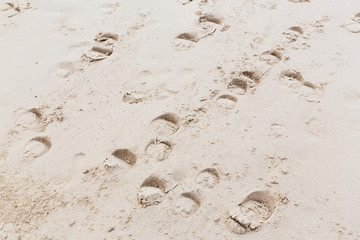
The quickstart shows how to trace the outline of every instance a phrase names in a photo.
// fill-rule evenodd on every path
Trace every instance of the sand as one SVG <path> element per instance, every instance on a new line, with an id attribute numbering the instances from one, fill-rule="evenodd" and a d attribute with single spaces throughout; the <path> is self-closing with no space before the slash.
<path id="1" fill-rule="evenodd" d="M 192 0 L 86 0 L 68 1 L 13 0 L 0 2 L 0 43 L 1 47 L 0 70 L 0 239 L 97 239 L 327 239 L 360 239 L 360 133 L 360 71 L 358 57 L 360 50 L 360 2 L 356 0 L 339 1 L 317 0 Z"/>

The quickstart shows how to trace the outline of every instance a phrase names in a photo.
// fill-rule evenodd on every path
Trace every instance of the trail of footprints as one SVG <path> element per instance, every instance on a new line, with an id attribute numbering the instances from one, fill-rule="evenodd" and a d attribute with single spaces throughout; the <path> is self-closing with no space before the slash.
<path id="1" fill-rule="evenodd" d="M 256 230 L 273 215 L 276 209 L 277 201 L 274 195 L 268 191 L 256 191 L 247 195 L 243 201 L 228 211 L 224 222 L 230 231 L 237 234 L 243 234 L 247 232 Z M 269 67 L 262 71 L 257 69 L 253 70 L 240 71 L 227 85 L 226 92 L 219 95 L 216 99 L 218 106 L 230 109 L 235 107 L 239 97 L 246 94 L 255 92 L 263 77 L 274 65 L 282 61 L 284 49 L 279 48 L 263 52 L 259 57 L 259 61 L 266 63 Z M 165 113 L 152 120 L 150 124 L 156 136 L 148 142 L 144 149 L 147 162 L 152 163 L 166 161 L 171 155 L 174 144 L 167 139 L 179 130 L 181 123 L 181 119 L 176 113 Z M 174 212 L 184 217 L 189 217 L 195 214 L 201 207 L 205 194 L 200 190 L 204 189 L 211 190 L 221 183 L 221 174 L 218 169 L 209 167 L 199 171 L 193 178 L 198 187 L 180 194 L 177 199 L 173 200 Z M 173 178 L 171 173 L 154 173 L 145 179 L 139 187 L 137 198 L 139 205 L 145 208 L 160 204 L 167 196 L 170 191 L 177 187 L 178 183 Z M 181 33 L 174 40 L 175 47 L 180 50 L 188 49 L 195 46 L 200 40 L 213 34 L 224 23 L 224 19 L 213 14 L 204 14 L 199 17 L 199 24 L 203 30 L 196 33 Z M 114 44 L 119 39 L 118 35 L 111 33 L 100 33 L 94 38 L 95 45 L 81 56 L 89 62 L 104 60 L 113 53 Z M 37 159 L 51 150 L 52 142 L 48 136 L 35 136 L 26 145 L 24 153 L 25 158 Z M 317 89 L 315 85 L 305 80 L 299 71 L 291 69 L 281 71 L 279 78 L 280 83 L 295 91 L 302 88 Z M 19 127 L 35 130 L 39 132 L 44 131 L 40 121 L 42 117 L 40 111 L 34 108 L 29 110 L 21 109 L 17 114 L 17 122 Z M 131 149 L 120 148 L 114 150 L 111 155 L 121 167 L 130 171 L 138 162 L 137 156 Z M 284 31 L 285 40 L 289 43 L 297 41 L 304 33 L 302 28 L 295 26 Z M 141 101 L 144 93 L 138 92 L 123 95 L 123 101 L 129 103 L 136 103 Z M 66 77 L 74 71 L 74 66 L 70 63 L 62 63 L 58 75 Z M 360 12 L 352 19 L 356 24 L 360 24 Z M 305 2 L 303 1 L 296 1 L 288 0 L 292 2 Z M 186 1 L 182 4 L 190 3 L 192 1 Z"/>
<path id="2" fill-rule="evenodd" d="M 27 131 L 25 130 L 33 131 L 39 133 L 45 131 L 45 126 L 42 121 L 43 117 L 39 109 L 33 108 L 28 110 L 24 109 L 18 109 L 14 114 L 16 126 L 15 127 L 15 132 L 22 131 Z M 52 147 L 52 143 L 49 137 L 45 136 L 36 136 L 29 140 L 25 146 L 24 155 L 23 155 L 25 159 L 33 159 L 38 158 L 47 153 Z"/>
<path id="3" fill-rule="evenodd" d="M 258 191 L 248 195 L 245 200 L 233 209 L 229 210 L 226 219 L 224 220 L 230 231 L 240 234 L 259 228 L 263 222 L 270 218 L 276 207 L 276 202 L 274 197 L 269 192 L 263 191 Z M 221 174 L 219 170 L 215 168 L 207 168 L 200 171 L 193 177 L 193 181 L 200 187 L 193 190 L 181 193 L 173 202 L 174 212 L 186 218 L 194 214 L 200 209 L 204 196 L 201 192 L 201 188 L 210 190 L 216 187 L 220 182 L 221 178 Z M 166 197 L 169 192 L 177 187 L 178 183 L 173 178 L 171 173 L 162 172 L 153 174 L 145 179 L 139 188 L 137 196 L 139 204 L 144 208 L 160 204 Z M 180 117 L 173 113 L 165 113 L 155 118 L 151 123 L 154 130 L 157 134 L 168 136 L 173 134 L 180 128 Z M 39 136 L 31 139 L 26 146 L 24 156 L 28 159 L 35 159 L 42 156 L 51 150 L 52 144 L 49 137 L 45 136 Z M 172 148 L 172 144 L 157 137 L 151 141 L 145 148 L 145 154 L 150 159 L 158 161 L 163 161 L 168 158 Z M 137 157 L 131 150 L 121 148 L 112 152 L 112 156 L 131 169 L 137 164 Z M 32 122 L 43 116 L 38 109 L 23 110 L 23 108 L 17 116 L 18 125 L 32 125 Z"/>
<path id="4" fill-rule="evenodd" d="M 304 30 L 298 26 L 293 26 L 286 30 L 283 34 L 285 38 L 283 43 L 275 49 L 269 50 L 262 53 L 258 58 L 258 63 L 264 62 L 267 66 L 263 67 L 255 67 L 255 70 L 245 71 L 241 71 L 234 75 L 227 86 L 227 91 L 218 96 L 216 100 L 219 106 L 227 109 L 231 109 L 235 107 L 239 96 L 249 93 L 255 93 L 257 87 L 261 82 L 263 78 L 272 68 L 276 64 L 282 61 L 286 45 L 295 42 L 304 34 Z M 317 102 L 322 91 L 321 87 L 305 80 L 299 71 L 292 69 L 288 69 L 281 71 L 278 78 L 280 84 L 289 88 L 295 93 L 299 93 L 308 101 L 313 102 Z"/>

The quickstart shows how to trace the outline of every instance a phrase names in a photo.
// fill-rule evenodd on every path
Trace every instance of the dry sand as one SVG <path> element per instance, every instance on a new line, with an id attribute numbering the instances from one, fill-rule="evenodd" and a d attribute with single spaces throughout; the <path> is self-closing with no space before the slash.
<path id="1" fill-rule="evenodd" d="M 325 0 L 92 0 L 61 1 L 8 0 L 0 4 L 0 43 L 1 47 L 0 70 L 0 239 L 58 240 L 63 239 L 294 239 L 360 239 L 360 61 L 360 0 L 333 1 Z"/>

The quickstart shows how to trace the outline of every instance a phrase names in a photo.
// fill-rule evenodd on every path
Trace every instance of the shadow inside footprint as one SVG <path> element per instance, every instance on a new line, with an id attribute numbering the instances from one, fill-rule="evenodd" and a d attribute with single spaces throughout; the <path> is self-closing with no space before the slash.
<path id="1" fill-rule="evenodd" d="M 341 26 L 349 32 L 352 33 L 360 33 L 360 24 L 357 22 L 352 22 L 350 23 L 349 23 L 341 25 Z"/>
<path id="2" fill-rule="evenodd" d="M 105 59 L 113 53 L 113 49 L 112 47 L 94 46 L 91 50 L 87 51 L 83 56 L 87 59 L 92 62 L 93 61 L 99 61 Z"/>
<path id="3" fill-rule="evenodd" d="M 114 42 L 112 41 L 117 41 L 119 37 L 118 35 L 110 32 L 102 32 L 98 34 L 97 34 L 94 40 L 98 42 L 104 43 L 108 43 L 113 44 Z"/>
<path id="4" fill-rule="evenodd" d="M 351 19 L 354 21 L 358 23 L 360 23 L 360 13 L 358 13 Z"/>
<path id="5" fill-rule="evenodd" d="M 211 188 L 215 187 L 220 181 L 220 177 L 218 171 L 214 168 L 207 168 L 203 170 L 197 175 L 196 180 L 197 183 L 203 185 L 204 187 Z"/>
<path id="6" fill-rule="evenodd" d="M 281 61 L 282 57 L 282 53 L 280 51 L 276 50 L 269 50 L 271 51 L 267 51 L 261 54 L 260 59 L 260 60 L 264 61 L 270 65 L 273 65 Z"/>
<path id="7" fill-rule="evenodd" d="M 97 43 L 98 44 L 94 46 L 89 50 L 83 54 L 83 57 L 87 60 L 91 62 L 94 61 L 99 61 L 104 59 L 111 55 L 113 52 L 114 43 L 119 39 L 118 35 L 113 33 L 107 32 L 100 32 L 100 33 L 96 35 L 94 39 Z"/>
<path id="8" fill-rule="evenodd" d="M 219 96 L 216 100 L 218 106 L 225 109 L 232 109 L 236 106 L 237 100 L 237 98 L 233 96 L 228 94 L 224 94 L 224 95 Z"/>
<path id="9" fill-rule="evenodd" d="M 136 163 L 137 159 L 136 155 L 129 150 L 127 149 L 117 149 L 111 154 L 115 157 L 121 160 L 127 164 L 131 166 L 134 166 Z"/>
<path id="10" fill-rule="evenodd" d="M 196 33 L 183 33 L 179 35 L 175 38 L 177 39 L 188 40 L 186 41 L 196 42 L 194 43 L 198 42 L 199 38 L 198 39 L 198 34 Z"/>
<path id="11" fill-rule="evenodd" d="M 257 191 L 253 192 L 246 197 L 244 201 L 234 208 L 229 211 L 229 216 L 227 220 L 227 225 L 230 230 L 235 233 L 239 234 L 243 234 L 249 231 L 255 230 L 259 228 L 265 221 L 271 217 L 274 212 L 276 208 L 276 200 L 272 194 L 268 191 Z"/>
<path id="12" fill-rule="evenodd" d="M 285 70 L 281 72 L 280 80 L 281 84 L 285 85 L 294 90 L 298 90 L 299 89 L 304 85 L 304 79 L 300 73 L 301 72 L 299 72 L 295 70 Z"/>
<path id="13" fill-rule="evenodd" d="M 166 194 L 165 189 L 166 191 L 166 181 L 163 179 L 157 176 L 151 176 L 146 179 L 145 180 L 141 186 L 138 195 L 138 201 L 143 207 L 147 207 L 152 205 L 156 205 L 162 202 Z"/>
<path id="14" fill-rule="evenodd" d="M 230 82 L 228 86 L 228 90 L 229 90 L 235 93 L 240 95 L 244 95 L 247 91 L 247 81 L 246 81 L 242 79 L 235 78 Z"/>
<path id="15" fill-rule="evenodd" d="M 146 146 L 145 151 L 146 156 L 147 154 L 148 160 L 164 161 L 163 160 L 167 159 L 170 154 L 172 149 L 172 145 L 170 142 L 158 140 L 159 139 L 154 139 Z"/>
<path id="16" fill-rule="evenodd" d="M 179 127 L 179 123 L 180 119 L 179 116 L 173 113 L 166 113 L 159 116 L 152 121 L 152 126 L 155 131 L 159 134 L 166 135 L 171 135 L 175 133 L 178 129 Z"/>
<path id="17" fill-rule="evenodd" d="M 201 198 L 198 192 L 196 191 L 193 191 L 189 192 L 183 193 L 175 204 L 175 212 L 182 215 L 184 217 L 189 217 L 189 216 L 194 214 L 200 207 L 201 203 Z"/>
<path id="18" fill-rule="evenodd" d="M 51 141 L 46 137 L 36 137 L 32 139 L 31 139 L 26 146 L 24 155 L 29 158 L 32 157 L 32 158 L 36 158 L 41 156 L 48 152 L 51 149 L 52 145 Z"/>
<path id="19" fill-rule="evenodd" d="M 303 35 L 304 32 L 302 28 L 298 26 L 292 26 L 294 27 L 290 27 L 284 34 L 288 40 L 290 42 L 294 42 L 302 35 Z"/>
<path id="20" fill-rule="evenodd" d="M 215 15 L 216 14 L 207 13 L 209 14 L 205 14 L 199 17 L 199 23 L 204 29 L 215 28 L 223 22 L 223 18 Z"/>
<path id="21" fill-rule="evenodd" d="M 28 130 L 37 130 L 42 131 L 46 128 L 45 127 L 42 123 L 42 115 L 39 109 L 36 108 L 32 108 L 28 110 L 24 109 L 20 108 L 22 109 L 19 109 L 14 113 L 16 125 Z"/>

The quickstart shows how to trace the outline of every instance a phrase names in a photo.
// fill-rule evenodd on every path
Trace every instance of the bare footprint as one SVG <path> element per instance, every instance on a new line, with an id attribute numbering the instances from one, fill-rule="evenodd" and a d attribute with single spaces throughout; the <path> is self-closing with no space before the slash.
<path id="1" fill-rule="evenodd" d="M 201 204 L 201 197 L 198 191 L 192 191 L 190 192 L 182 193 L 179 198 L 175 203 L 175 207 L 174 212 L 181 215 L 186 218 L 195 213 L 200 208 Z"/>
<path id="2" fill-rule="evenodd" d="M 193 48 L 198 41 L 199 41 L 199 34 L 194 32 L 189 32 L 191 33 L 182 33 L 177 36 L 174 40 L 174 45 L 177 50 L 184 50 L 188 49 Z"/>
<path id="3" fill-rule="evenodd" d="M 29 109 L 30 110 L 23 109 L 21 108 L 16 111 L 14 115 L 15 117 L 16 126 L 19 127 L 19 126 L 27 130 L 36 130 L 41 131 L 45 130 L 45 127 L 41 121 L 42 121 L 42 115 L 39 109 L 35 108 Z"/>
<path id="4" fill-rule="evenodd" d="M 348 32 L 355 33 L 360 33 L 360 23 L 356 22 L 351 22 L 353 23 L 347 23 L 340 26 L 342 27 L 348 31 Z"/>
<path id="5" fill-rule="evenodd" d="M 302 28 L 298 26 L 295 26 L 291 27 L 285 32 L 284 33 L 285 36 L 289 42 L 294 42 L 299 39 L 298 38 L 302 36 L 304 32 Z"/>
<path id="6" fill-rule="evenodd" d="M 226 221 L 229 230 L 237 234 L 241 234 L 258 229 L 263 223 L 271 217 L 274 212 L 276 208 L 276 200 L 270 192 L 266 191 L 257 191 L 253 192 L 246 197 L 244 201 L 234 208 L 229 211 L 227 220 Z"/>
<path id="7" fill-rule="evenodd" d="M 355 14 L 355 16 L 351 19 L 354 21 L 358 23 L 360 23 L 360 13 L 359 13 Z"/>
<path id="8" fill-rule="evenodd" d="M 235 78 L 230 82 L 228 86 L 228 90 L 239 95 L 244 95 L 247 91 L 248 86 L 247 85 L 247 81 L 243 80 L 244 79 Z"/>
<path id="9" fill-rule="evenodd" d="M 237 100 L 238 99 L 234 96 L 228 94 L 224 94 L 224 95 L 219 96 L 216 100 L 217 105 L 222 108 L 228 109 L 232 109 L 236 106 Z"/>
<path id="10" fill-rule="evenodd" d="M 152 205 L 156 205 L 162 202 L 166 194 L 166 181 L 158 176 L 154 175 L 149 177 L 148 177 L 143 183 L 140 188 L 140 190 L 138 194 L 138 201 L 143 207 L 147 207 Z"/>
<path id="11" fill-rule="evenodd" d="M 105 45 L 110 45 L 112 46 L 117 40 L 118 42 L 119 37 L 118 35 L 110 32 L 100 32 L 99 35 L 98 33 L 94 39 L 94 40 Z"/>
<path id="12" fill-rule="evenodd" d="M 238 76 L 229 84 L 228 89 L 233 90 L 239 94 L 241 95 L 248 91 L 252 93 L 254 93 L 256 89 L 256 86 L 260 83 L 261 79 L 261 75 L 258 72 L 254 71 L 241 71 Z"/>
<path id="13" fill-rule="evenodd" d="M 215 28 L 223 23 L 223 18 L 214 14 L 210 13 L 202 15 L 199 18 L 199 22 L 200 26 L 204 28 L 204 29 Z"/>
<path id="14" fill-rule="evenodd" d="M 137 158 L 135 154 L 133 153 L 128 149 L 117 149 L 112 153 L 112 157 L 113 156 L 118 159 L 122 161 L 123 162 L 125 166 L 133 167 L 136 163 L 137 162 Z"/>
<path id="15" fill-rule="evenodd" d="M 286 86 L 296 91 L 300 90 L 300 89 L 304 84 L 304 80 L 302 76 L 298 71 L 292 69 L 290 70 L 285 70 L 281 72 L 280 81 L 281 84 Z"/>
<path id="16" fill-rule="evenodd" d="M 26 146 L 24 156 L 27 158 L 37 158 L 43 155 L 49 151 L 51 149 L 52 145 L 52 144 L 48 137 L 35 137 L 28 142 Z"/>
<path id="17" fill-rule="evenodd" d="M 118 39 L 118 35 L 116 34 L 111 33 L 107 32 L 102 32 L 98 34 L 97 34 L 94 40 L 98 43 L 89 50 L 83 54 L 83 58 L 91 62 L 94 61 L 99 61 L 105 59 L 113 53 L 113 50 L 114 44 Z"/>
<path id="18" fill-rule="evenodd" d="M 148 159 L 148 161 L 156 160 L 157 161 L 162 161 L 168 158 L 172 150 L 172 145 L 171 143 L 167 141 L 163 141 L 158 139 L 154 139 L 147 145 L 145 149 L 145 153 Z"/>
<path id="19" fill-rule="evenodd" d="M 113 47 L 95 46 L 83 54 L 83 57 L 91 62 L 94 61 L 98 61 L 106 59 L 109 56 L 113 53 Z"/>
<path id="20" fill-rule="evenodd" d="M 214 168 L 207 168 L 203 170 L 197 175 L 196 180 L 197 183 L 207 188 L 214 188 L 220 181 L 220 176 L 218 171 Z"/>
<path id="21" fill-rule="evenodd" d="M 212 29 L 214 30 L 205 30 L 202 32 L 201 33 L 193 32 L 182 33 L 177 36 L 174 40 L 174 43 L 175 49 L 180 50 L 187 50 L 196 46 L 194 45 L 200 41 L 200 40 L 212 35 L 216 30 L 217 29 Z"/>
<path id="22" fill-rule="evenodd" d="M 167 136 L 170 135 L 174 134 L 179 128 L 179 124 L 180 120 L 179 116 L 173 113 L 166 113 L 159 116 L 152 121 L 152 126 L 155 131 L 159 134 Z"/>
<path id="23" fill-rule="evenodd" d="M 1 11 L 5 12 L 5 15 L 9 18 L 13 17 L 19 14 L 20 12 L 21 14 L 21 10 L 19 5 L 9 2 L 7 3 L 2 4 L 1 9 Z"/>
<path id="24" fill-rule="evenodd" d="M 272 65 L 273 65 L 281 61 L 282 57 L 282 52 L 278 50 L 269 50 L 271 51 L 267 51 L 261 54 L 260 59 L 261 60 L 266 62 L 267 64 Z"/>

